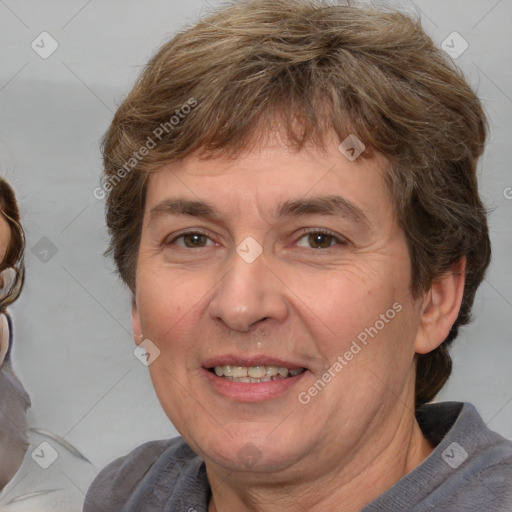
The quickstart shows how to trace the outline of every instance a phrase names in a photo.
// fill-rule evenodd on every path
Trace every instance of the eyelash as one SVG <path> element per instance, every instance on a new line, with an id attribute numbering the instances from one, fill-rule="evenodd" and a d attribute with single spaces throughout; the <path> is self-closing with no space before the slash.
<path id="1" fill-rule="evenodd" d="M 320 228 L 305 228 L 300 231 L 300 235 L 297 239 L 295 243 L 296 243 L 306 236 L 317 234 L 329 236 L 337 243 L 328 246 L 327 249 L 335 245 L 347 245 L 348 241 L 344 238 L 329 230 Z M 188 231 L 175 236 L 172 240 L 168 242 L 164 242 L 164 246 L 169 246 L 175 244 L 177 240 L 181 239 L 188 235 L 199 235 L 207 237 L 208 239 L 212 241 L 208 234 L 198 229 L 199 230 Z M 310 247 L 312 249 L 319 249 Z M 187 248 L 186 246 L 181 248 Z M 203 248 L 202 246 L 197 248 Z"/>

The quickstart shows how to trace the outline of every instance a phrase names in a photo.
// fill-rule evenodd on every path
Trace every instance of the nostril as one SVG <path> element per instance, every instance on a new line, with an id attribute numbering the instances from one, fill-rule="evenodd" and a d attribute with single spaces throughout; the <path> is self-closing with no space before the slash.
<path id="1" fill-rule="evenodd" d="M 260 323 L 261 323 L 266 320 L 270 318 L 271 317 L 265 316 L 267 317 L 264 317 L 252 323 L 249 327 L 251 327 L 255 326 Z"/>

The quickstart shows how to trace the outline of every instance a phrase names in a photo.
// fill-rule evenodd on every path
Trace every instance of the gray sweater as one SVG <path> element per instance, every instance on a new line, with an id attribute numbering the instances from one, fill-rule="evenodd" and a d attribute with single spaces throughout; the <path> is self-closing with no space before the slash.
<path id="1" fill-rule="evenodd" d="M 417 419 L 425 435 L 436 448 L 426 460 L 366 507 L 360 512 L 512 512 L 512 442 L 487 428 L 473 405 L 451 402 L 423 405 L 417 412 Z M 210 490 L 203 462 L 180 437 L 169 440 L 149 442 L 111 463 L 99 473 L 87 493 L 83 512 L 207 512 Z"/>

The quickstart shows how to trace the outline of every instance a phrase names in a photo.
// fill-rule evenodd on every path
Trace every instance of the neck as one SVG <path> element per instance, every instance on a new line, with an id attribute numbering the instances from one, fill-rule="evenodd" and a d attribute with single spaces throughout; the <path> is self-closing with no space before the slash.
<path id="1" fill-rule="evenodd" d="M 329 510 L 342 510 L 346 512 L 358 512 L 426 459 L 433 449 L 422 433 L 412 411 L 398 401 L 397 407 L 403 410 L 397 422 L 388 423 L 395 428 L 386 428 L 364 440 L 360 449 L 354 450 L 344 456 L 340 453 L 332 458 L 332 447 L 314 454 L 302 463 L 274 473 L 262 472 L 256 473 L 235 473 L 207 462 L 208 478 L 213 492 L 208 512 L 224 512 L 235 510 L 246 512 L 271 512 L 296 511 L 299 503 L 302 509 L 314 512 Z"/>

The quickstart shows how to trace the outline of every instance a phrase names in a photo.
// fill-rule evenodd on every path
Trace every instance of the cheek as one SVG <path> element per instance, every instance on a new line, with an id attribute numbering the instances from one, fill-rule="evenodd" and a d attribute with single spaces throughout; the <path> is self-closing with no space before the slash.
<path id="1" fill-rule="evenodd" d="M 301 317 L 308 318 L 324 326 L 326 330 L 335 334 L 340 331 L 355 334 L 354 329 L 363 328 L 374 323 L 378 319 L 380 314 L 386 312 L 398 298 L 399 294 L 395 287 L 390 287 L 377 278 L 352 269 L 348 269 L 338 272 L 331 272 L 327 275 L 319 275 L 311 278 L 302 275 L 293 286 L 296 308 L 301 311 Z"/>
<path id="2" fill-rule="evenodd" d="M 137 286 L 137 304 L 144 338 L 150 339 L 160 350 L 158 357 L 149 365 L 148 369 L 156 393 L 163 409 L 175 426 L 181 425 L 181 419 L 173 415 L 173 411 L 181 411 L 185 406 L 188 396 L 184 390 L 195 348 L 191 340 L 194 339 L 193 331 L 198 322 L 197 313 L 197 296 L 193 291 L 193 286 L 181 284 L 179 280 L 170 278 L 171 272 L 159 272 L 142 270 L 139 275 Z"/>
<path id="3" fill-rule="evenodd" d="M 204 292 L 200 288 L 200 279 L 193 275 L 188 274 L 185 278 L 180 278 L 179 272 L 171 271 L 163 267 L 144 269 L 140 267 L 137 284 L 137 303 L 140 314 L 142 328 L 145 335 L 152 334 L 159 337 L 173 327 L 178 325 L 191 314 Z"/>
<path id="4" fill-rule="evenodd" d="M 137 304 L 140 317 L 141 329 L 144 336 L 154 342 L 160 350 L 160 354 L 157 360 L 149 367 L 152 377 L 158 372 L 171 372 L 176 376 L 183 377 L 185 372 L 196 358 L 192 357 L 199 344 L 195 343 L 205 331 L 204 324 L 204 310 L 209 298 L 208 277 L 190 274 L 182 277 L 179 272 L 161 267 L 157 269 L 142 269 L 138 277 L 137 288 Z"/>
<path id="5" fill-rule="evenodd" d="M 358 351 L 357 344 L 362 348 L 353 359 L 359 360 L 361 364 L 377 365 L 382 364 L 388 366 L 397 362 L 403 357 L 405 366 L 411 357 L 417 326 L 417 314 L 409 292 L 409 267 L 405 265 L 394 268 L 390 265 L 361 264 L 348 266 L 335 272 L 311 274 L 303 274 L 293 281 L 292 288 L 297 298 L 294 302 L 299 316 L 312 334 L 316 347 L 326 365 L 332 364 L 338 356 L 342 356 L 357 342 L 352 351 Z"/>

